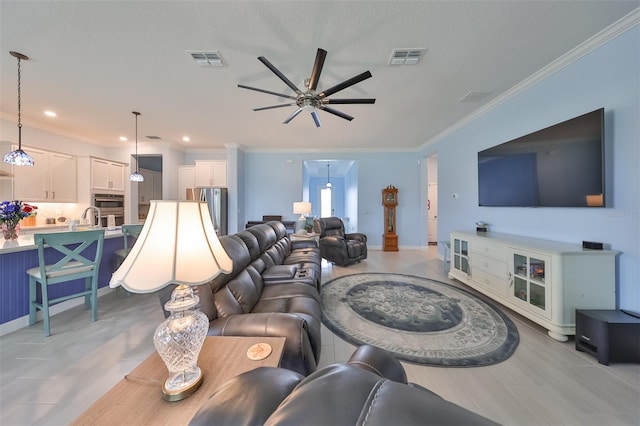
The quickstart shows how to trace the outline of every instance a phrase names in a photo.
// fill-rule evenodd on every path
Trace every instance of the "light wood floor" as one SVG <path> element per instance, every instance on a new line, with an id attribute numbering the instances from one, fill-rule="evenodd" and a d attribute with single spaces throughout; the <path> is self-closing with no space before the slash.
<path id="1" fill-rule="evenodd" d="M 99 298 L 99 321 L 90 323 L 90 314 L 79 306 L 52 317 L 52 337 L 44 338 L 41 323 L 0 337 L 0 425 L 62 425 L 70 422 L 153 351 L 152 336 L 155 328 L 163 319 L 156 295 L 133 295 L 129 297 L 122 291 L 115 291 Z M 510 311 L 506 311 L 516 324 L 520 334 L 520 343 L 514 355 L 506 361 L 493 366 L 472 368 L 443 368 L 404 364 L 410 380 L 431 389 L 445 398 L 505 425 L 640 425 L 640 364 L 613 364 L 607 368 L 588 355 L 575 351 L 573 340 L 563 344 L 553 340 L 540 328 Z M 386 253 L 371 250 L 367 260 L 346 268 L 324 264 L 323 282 L 342 275 L 364 272 L 393 272 L 422 276 L 452 283 L 444 274 L 442 261 L 436 258 L 435 246 L 425 250 L 403 250 L 397 253 Z M 323 327 L 321 365 L 346 361 L 354 348 Z"/>

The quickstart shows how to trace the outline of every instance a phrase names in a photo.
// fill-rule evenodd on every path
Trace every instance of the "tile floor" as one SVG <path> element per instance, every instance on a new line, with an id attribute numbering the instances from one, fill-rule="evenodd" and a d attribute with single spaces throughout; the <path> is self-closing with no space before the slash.
<path id="1" fill-rule="evenodd" d="M 99 298 L 99 321 L 91 323 L 89 313 L 79 306 L 52 317 L 52 337 L 44 338 L 41 323 L 0 337 L 0 425 L 64 425 L 70 422 L 153 351 L 152 336 L 154 329 L 163 319 L 156 295 L 133 295 L 129 297 L 122 291 L 115 291 Z M 548 337 L 544 330 L 510 311 L 506 311 L 516 324 L 520 333 L 520 343 L 513 357 L 497 365 L 477 368 L 441 368 L 404 363 L 410 380 L 433 390 L 445 398 L 506 425 L 640 425 L 640 364 L 614 364 L 606 368 L 588 355 L 575 351 L 573 341 L 559 343 Z M 371 250 L 366 261 L 345 268 L 323 263 L 323 282 L 342 275 L 363 272 L 394 272 L 422 276 L 452 283 L 443 273 L 443 263 L 438 257 L 434 246 L 426 250 L 403 250 L 393 253 Z M 347 360 L 354 348 L 323 327 L 321 366 Z"/>

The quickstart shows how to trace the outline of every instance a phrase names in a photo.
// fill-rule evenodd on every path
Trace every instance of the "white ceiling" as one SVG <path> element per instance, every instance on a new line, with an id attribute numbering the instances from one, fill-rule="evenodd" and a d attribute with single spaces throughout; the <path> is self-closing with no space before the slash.
<path id="1" fill-rule="evenodd" d="M 347 150 L 413 150 L 638 7 L 639 1 L 516 1 L 80 1 L 0 1 L 0 34 L 1 116 L 15 122 L 17 105 L 17 62 L 8 52 L 14 50 L 31 57 L 22 63 L 22 123 L 105 146 L 123 145 L 118 136 L 135 137 L 133 111 L 139 111 L 139 141 L 151 134 L 180 147 L 223 149 L 226 143 L 238 144 L 244 149 Z M 255 112 L 251 108 L 276 105 L 290 100 L 237 87 L 238 83 L 286 94 L 294 93 L 256 58 L 263 55 L 300 87 L 311 72 L 317 48 L 328 50 L 318 89 L 325 89 L 369 69 L 374 77 L 337 93 L 333 97 L 376 97 L 375 105 L 335 105 L 336 109 L 356 117 L 350 122 L 321 111 L 322 128 L 316 128 L 309 114 L 303 113 L 287 125 L 281 124 L 296 108 L 291 107 Z M 428 49 L 418 65 L 388 66 L 393 48 L 424 48 Z M 227 65 L 222 68 L 197 67 L 187 50 L 213 50 L 219 52 Z M 458 101 L 470 91 L 491 92 L 485 99 L 468 102 Z M 57 118 L 44 117 L 43 110 L 56 110 Z M 182 143 L 182 135 L 190 135 L 191 143 Z M 29 133 L 23 133 L 23 143 L 29 144 Z M 0 140 L 6 140 L 8 131 L 4 130 Z"/>

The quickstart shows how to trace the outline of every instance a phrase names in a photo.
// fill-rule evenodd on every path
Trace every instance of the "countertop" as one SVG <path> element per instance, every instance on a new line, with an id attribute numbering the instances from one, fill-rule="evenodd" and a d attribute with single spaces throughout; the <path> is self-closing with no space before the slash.
<path id="1" fill-rule="evenodd" d="M 50 225 L 52 226 L 40 227 L 28 227 L 28 233 L 22 231 L 17 240 L 3 240 L 0 234 L 0 255 L 15 252 L 31 250 L 36 250 L 37 248 L 34 242 L 34 231 L 39 233 L 52 232 L 63 232 L 68 230 L 68 225 L 62 226 Z M 105 227 L 105 238 L 109 238 L 122 237 L 122 232 L 120 226 L 113 230 L 107 230 Z M 90 229 L 86 226 L 79 225 L 77 232 L 82 232 Z M 26 231 L 25 227 L 21 229 Z"/>

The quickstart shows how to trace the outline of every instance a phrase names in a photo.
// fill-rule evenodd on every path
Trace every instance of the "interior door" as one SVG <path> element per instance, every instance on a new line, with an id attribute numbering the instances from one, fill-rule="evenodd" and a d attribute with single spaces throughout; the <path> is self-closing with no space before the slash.
<path id="1" fill-rule="evenodd" d="M 438 240 L 437 233 L 438 201 L 437 195 L 437 191 L 438 185 L 430 183 L 428 186 L 427 211 L 428 211 L 428 243 L 437 243 Z"/>

